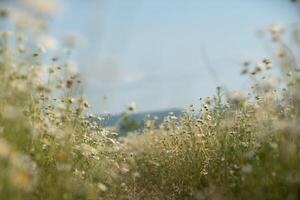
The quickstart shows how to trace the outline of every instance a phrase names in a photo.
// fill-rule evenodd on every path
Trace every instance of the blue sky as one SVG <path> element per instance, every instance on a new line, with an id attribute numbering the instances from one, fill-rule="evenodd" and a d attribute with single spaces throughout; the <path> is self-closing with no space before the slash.
<path id="1" fill-rule="evenodd" d="M 288 1 L 280 0 L 232 0 L 220 1 L 198 0 L 105 0 L 64 0 L 64 11 L 52 21 L 51 30 L 57 33 L 70 32 L 77 32 L 87 39 L 85 47 L 79 50 L 76 57 L 86 83 L 85 92 L 95 111 L 100 112 L 107 111 L 117 113 L 125 110 L 125 105 L 131 102 L 136 102 L 140 111 L 150 111 L 177 107 L 181 108 L 196 102 L 201 97 L 214 94 L 216 85 L 223 85 L 231 89 L 247 89 L 249 85 L 247 78 L 239 76 L 241 62 L 245 59 L 257 61 L 265 57 L 269 57 L 270 53 L 266 48 L 264 42 L 256 37 L 257 30 L 264 28 L 274 23 L 288 25 L 298 21 L 298 14 L 296 10 Z M 208 63 L 204 57 L 208 58 L 210 64 L 217 73 L 217 78 L 212 75 L 207 67 Z M 107 96 L 107 100 L 103 101 L 103 96 Z M 207 56 L 203 56 L 204 50 Z"/>

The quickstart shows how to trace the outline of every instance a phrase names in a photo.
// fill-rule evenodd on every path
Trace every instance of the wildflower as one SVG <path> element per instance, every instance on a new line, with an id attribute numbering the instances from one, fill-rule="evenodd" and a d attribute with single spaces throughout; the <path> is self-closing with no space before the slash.
<path id="1" fill-rule="evenodd" d="M 205 103 L 209 105 L 210 105 L 212 101 L 211 97 L 206 97 L 205 99 Z"/>
<path id="2" fill-rule="evenodd" d="M 84 170 L 81 170 L 75 169 L 73 173 L 74 175 L 80 177 L 80 178 L 84 178 L 84 177 L 86 173 Z"/>
<path id="3" fill-rule="evenodd" d="M 207 115 L 205 116 L 208 121 L 211 121 L 212 119 L 213 118 L 209 115 Z"/>
<path id="4" fill-rule="evenodd" d="M 278 148 L 278 144 L 273 142 L 269 144 L 272 149 L 277 150 Z"/>
<path id="5" fill-rule="evenodd" d="M 267 65 L 270 65 L 271 64 L 271 60 L 267 59 L 263 59 L 263 61 L 262 62 Z"/>
<path id="6" fill-rule="evenodd" d="M 272 26 L 271 24 L 270 31 L 271 32 L 273 41 L 278 41 L 282 35 L 284 31 L 282 27 L 278 24 L 273 24 Z"/>
<path id="7" fill-rule="evenodd" d="M 83 155 L 87 157 L 93 156 L 97 154 L 97 150 L 91 146 L 87 144 L 83 143 L 78 146 L 77 147 L 77 148 L 82 154 Z"/>
<path id="8" fill-rule="evenodd" d="M 73 80 L 69 79 L 66 81 L 66 86 L 69 90 L 73 85 Z"/>
<path id="9" fill-rule="evenodd" d="M 98 115 L 97 120 L 102 121 L 104 120 L 104 118 L 100 116 L 99 117 Z"/>
<path id="10" fill-rule="evenodd" d="M 26 47 L 25 46 L 20 44 L 18 47 L 18 51 L 21 53 L 25 53 L 26 51 Z"/>
<path id="11" fill-rule="evenodd" d="M 273 34 L 277 34 L 282 32 L 282 27 L 278 24 L 272 24 L 270 30 Z"/>
<path id="12" fill-rule="evenodd" d="M 108 189 L 106 185 L 102 183 L 98 183 L 98 185 L 97 185 L 100 190 L 104 192 L 108 190 L 106 189 Z"/>
<path id="13" fill-rule="evenodd" d="M 248 95 L 241 91 L 232 91 L 234 92 L 230 92 L 228 95 L 229 101 L 233 103 L 234 104 L 240 104 L 246 102 L 248 98 L 247 96 Z"/>
<path id="14" fill-rule="evenodd" d="M 177 120 L 177 117 L 175 116 L 170 116 L 170 119 L 173 120 Z"/>
<path id="15" fill-rule="evenodd" d="M 278 81 L 276 78 L 272 77 L 267 77 L 269 78 L 264 78 L 260 81 L 258 83 L 256 87 L 258 90 L 265 91 L 265 92 L 269 91 L 273 89 L 275 89 L 276 85 L 277 87 Z"/>
<path id="16" fill-rule="evenodd" d="M 72 98 L 68 98 L 68 103 L 70 104 L 74 103 L 74 99 Z"/>
<path id="17" fill-rule="evenodd" d="M 23 5 L 24 5 L 36 12 L 40 14 L 45 15 L 51 16 L 55 14 L 59 9 L 60 6 L 58 1 L 56 0 L 22 0 Z"/>
<path id="18" fill-rule="evenodd" d="M 260 72 L 264 70 L 265 70 L 265 66 L 264 63 L 260 63 L 256 65 L 255 70 L 256 73 Z"/>
<path id="19" fill-rule="evenodd" d="M 84 101 L 83 104 L 85 108 L 89 108 L 90 106 L 87 101 Z"/>
<path id="20" fill-rule="evenodd" d="M 289 77 L 293 76 L 292 75 L 292 72 L 290 70 L 289 73 L 288 71 L 286 75 Z"/>
<path id="21" fill-rule="evenodd" d="M 37 39 L 37 44 L 38 46 L 42 52 L 53 51 L 57 49 L 58 45 L 58 44 L 57 40 L 53 37 L 45 35 L 41 36 Z"/>
<path id="22" fill-rule="evenodd" d="M 136 103 L 133 102 L 131 103 L 127 106 L 128 107 L 126 108 L 130 111 L 135 111 L 136 109 Z"/>
<path id="23" fill-rule="evenodd" d="M 130 170 L 129 166 L 126 164 L 122 164 L 122 167 L 120 169 L 123 174 L 125 174 L 129 172 Z"/>
<path id="24" fill-rule="evenodd" d="M 52 136 L 58 140 L 63 140 L 66 136 L 66 132 L 53 127 L 49 127 L 48 129 L 47 127 L 46 133 L 47 135 L 51 135 Z M 62 117 L 61 121 L 64 121 L 64 117 L 62 115 L 61 119 Z"/>

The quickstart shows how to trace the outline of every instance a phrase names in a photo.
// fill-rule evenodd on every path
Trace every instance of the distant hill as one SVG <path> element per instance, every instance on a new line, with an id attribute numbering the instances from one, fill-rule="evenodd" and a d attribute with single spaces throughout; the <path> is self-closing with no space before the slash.
<path id="1" fill-rule="evenodd" d="M 128 123 L 129 121 L 134 127 L 134 128 L 130 130 L 131 131 L 133 131 L 143 127 L 145 118 L 149 115 L 151 119 L 152 118 L 156 117 L 156 122 L 161 123 L 165 117 L 169 115 L 171 113 L 173 113 L 173 115 L 178 117 L 182 114 L 182 110 L 178 109 L 169 109 L 167 110 L 149 112 L 133 113 L 128 115 L 126 119 Z M 97 121 L 106 127 L 114 127 L 118 130 L 121 135 L 126 135 L 129 131 L 127 130 L 123 128 L 120 128 L 124 122 L 124 115 L 122 114 L 117 114 L 119 115 L 106 116 L 103 121 L 99 122 L 99 121 L 95 119 L 95 121 Z"/>
<path id="2" fill-rule="evenodd" d="M 175 116 L 180 116 L 182 112 L 182 110 L 176 109 L 171 109 L 167 110 L 150 112 L 135 113 L 129 114 L 129 118 L 138 122 L 143 122 L 146 116 L 149 115 L 152 117 L 157 117 L 158 122 L 160 122 L 167 116 L 172 112 L 174 115 Z M 120 122 L 122 119 L 122 114 L 117 114 L 119 115 L 113 115 L 104 119 L 103 124 L 105 126 L 117 126 Z"/>

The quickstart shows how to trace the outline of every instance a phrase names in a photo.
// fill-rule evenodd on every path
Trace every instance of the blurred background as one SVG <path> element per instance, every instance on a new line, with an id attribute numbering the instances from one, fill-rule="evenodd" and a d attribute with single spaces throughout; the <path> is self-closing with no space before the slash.
<path id="1" fill-rule="evenodd" d="M 51 15 L 50 20 L 49 34 L 59 38 L 64 34 L 71 33 L 80 38 L 82 45 L 78 48 L 74 57 L 85 83 L 85 92 L 94 112 L 100 113 L 106 111 L 114 113 L 121 113 L 131 101 L 136 103 L 138 112 L 162 110 L 174 108 L 183 108 L 198 102 L 199 97 L 214 95 L 216 86 L 220 85 L 233 90 L 240 90 L 249 89 L 250 80 L 240 75 L 241 63 L 247 60 L 252 61 L 259 61 L 273 53 L 268 46 L 268 42 L 262 40 L 260 31 L 275 23 L 291 26 L 299 21 L 297 9 L 291 5 L 289 1 L 277 0 L 228 0 L 224 1 L 190 0 L 185 1 L 177 0 L 68 0 L 54 1 L 49 4 L 38 3 Z M 17 4 L 21 1 L 3 0 L 0 3 Z"/>

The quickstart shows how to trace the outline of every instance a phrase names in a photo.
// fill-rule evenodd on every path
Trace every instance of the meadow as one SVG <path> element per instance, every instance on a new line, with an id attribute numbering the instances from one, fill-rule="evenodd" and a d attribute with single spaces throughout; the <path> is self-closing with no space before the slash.
<path id="1" fill-rule="evenodd" d="M 253 85 L 250 91 L 229 91 L 224 87 L 216 85 L 216 96 L 199 98 L 201 106 L 192 105 L 179 117 L 169 114 L 160 125 L 152 118 L 146 119 L 143 130 L 119 138 L 117 131 L 102 126 L 93 119 L 104 120 L 102 116 L 91 113 L 92 108 L 85 98 L 80 74 L 75 70 L 70 59 L 73 50 L 77 45 L 77 39 L 71 36 L 63 39 L 63 45 L 59 55 L 51 55 L 48 50 L 56 47 L 56 40 L 47 35 L 47 21 L 42 17 L 38 18 L 12 7 L 0 7 L 1 34 L 0 38 L 0 199 L 6 200 L 75 199 L 191 199 L 201 200 L 208 199 L 284 199 L 295 200 L 300 198 L 300 70 L 295 53 L 286 41 L 287 37 L 292 38 L 296 46 L 300 47 L 300 28 L 296 26 L 287 30 L 276 23 L 266 28 L 265 35 L 273 45 L 277 53 L 274 57 L 253 62 L 245 61 L 241 67 L 241 75 L 251 77 Z M 281 73 L 273 73 L 275 65 Z M 47 14 L 51 13 L 51 9 L 42 11 Z M 14 31 L 4 30 L 4 25 Z M 132 112 L 133 108 L 129 107 L 127 113 Z"/>

